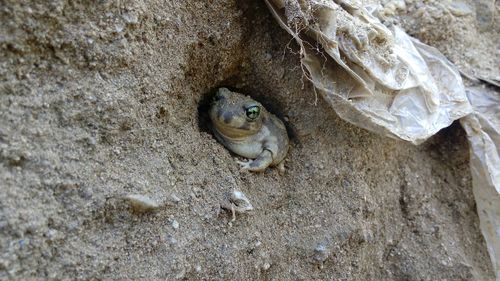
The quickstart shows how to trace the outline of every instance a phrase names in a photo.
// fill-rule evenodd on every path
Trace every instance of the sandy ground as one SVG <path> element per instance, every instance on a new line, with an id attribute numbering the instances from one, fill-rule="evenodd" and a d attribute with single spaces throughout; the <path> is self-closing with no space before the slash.
<path id="1" fill-rule="evenodd" d="M 0 7 L 0 280 L 444 280 L 494 280 L 493 272 L 481 233 L 472 192 L 467 140 L 461 127 L 456 123 L 419 146 L 375 135 L 342 121 L 314 92 L 302 73 L 295 43 L 276 23 L 262 1 L 122 1 L 27 1 L 1 0 Z M 411 34 L 436 47 L 466 71 L 485 76 L 498 76 L 498 24 L 494 22 L 495 1 L 460 1 L 471 13 L 452 13 L 449 5 L 438 1 L 407 1 L 403 8 L 388 10 L 388 15 Z M 234 157 L 210 133 L 205 112 L 208 100 L 218 86 L 227 86 L 252 96 L 287 122 L 292 142 L 283 177 L 273 168 L 259 175 L 240 171 Z M 250 214 L 239 214 L 233 223 L 230 214 L 219 207 L 226 193 L 235 188 L 245 193 L 255 208 Z M 129 194 L 144 194 L 160 205 L 152 212 L 138 213 L 122 198 Z"/>

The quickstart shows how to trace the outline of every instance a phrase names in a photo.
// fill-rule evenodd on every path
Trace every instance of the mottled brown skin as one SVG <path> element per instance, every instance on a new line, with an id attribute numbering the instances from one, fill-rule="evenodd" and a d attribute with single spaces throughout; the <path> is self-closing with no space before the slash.
<path id="1" fill-rule="evenodd" d="M 275 166 L 280 165 L 281 170 L 283 167 L 282 163 L 288 151 L 289 145 L 289 141 L 286 129 L 282 121 L 272 114 L 267 111 L 261 104 L 247 96 L 231 91 L 226 88 L 220 88 L 217 92 L 212 103 L 209 113 L 214 133 L 217 138 L 226 148 L 239 155 L 252 160 L 245 162 L 237 161 L 243 169 L 258 172 L 263 171 L 269 166 Z M 257 111 L 260 112 L 257 114 L 251 114 Z"/>

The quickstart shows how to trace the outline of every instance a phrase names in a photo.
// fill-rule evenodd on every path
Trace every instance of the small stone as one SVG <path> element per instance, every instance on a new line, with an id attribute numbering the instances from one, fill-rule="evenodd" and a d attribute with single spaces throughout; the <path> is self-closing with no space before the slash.
<path id="1" fill-rule="evenodd" d="M 321 263 L 322 263 L 327 259 L 329 254 L 328 253 L 327 247 L 323 244 L 319 243 L 314 250 L 314 253 L 313 258 L 316 262 Z"/>
<path id="2" fill-rule="evenodd" d="M 125 196 L 125 198 L 129 202 L 131 207 L 137 212 L 146 212 L 151 211 L 158 208 L 159 206 L 157 202 L 146 196 L 138 194 L 132 194 Z"/>
<path id="3" fill-rule="evenodd" d="M 89 137 L 87 140 L 88 144 L 91 146 L 95 146 L 97 143 L 96 138 L 92 137 Z"/>
<path id="4" fill-rule="evenodd" d="M 138 15 L 134 13 L 124 13 L 122 17 L 125 21 L 126 23 L 131 24 L 137 24 L 139 22 L 138 17 Z"/>
<path id="5" fill-rule="evenodd" d="M 342 182 L 342 187 L 346 189 L 349 189 L 351 185 L 350 181 L 346 179 L 343 179 Z"/>
<path id="6" fill-rule="evenodd" d="M 87 188 L 83 188 L 80 192 L 80 194 L 79 192 L 81 198 L 86 199 L 87 199 L 87 200 L 92 198 L 93 196 L 93 192 L 91 188 L 85 187 Z"/>
<path id="7" fill-rule="evenodd" d="M 50 241 L 54 241 L 61 237 L 61 236 L 58 232 L 57 230 L 53 229 L 49 229 L 46 233 L 45 235 L 48 240 Z"/>
<path id="8" fill-rule="evenodd" d="M 245 211 L 253 210 L 253 206 L 251 204 L 249 200 L 243 192 L 237 190 L 233 190 L 229 199 L 230 201 L 231 202 L 239 208 L 242 212 Z"/>
<path id="9" fill-rule="evenodd" d="M 398 10 L 406 10 L 406 5 L 405 1 L 401 0 L 396 0 L 398 1 L 394 1 L 395 5 Z"/>
<path id="10" fill-rule="evenodd" d="M 179 223 L 175 220 L 174 219 L 171 223 L 173 228 L 176 229 L 180 228 L 179 227 Z"/>
<path id="11" fill-rule="evenodd" d="M 115 30 L 117 33 L 121 33 L 125 28 L 125 27 L 124 25 L 120 23 L 121 24 L 116 24 L 115 26 Z"/>
<path id="12" fill-rule="evenodd" d="M 78 228 L 80 224 L 79 223 L 79 222 L 75 220 L 76 221 L 72 221 L 68 222 L 67 226 L 66 226 L 68 231 L 72 231 Z"/>
<path id="13" fill-rule="evenodd" d="M 459 1 L 452 1 L 454 2 L 450 3 L 448 7 L 450 12 L 454 15 L 454 16 L 461 17 L 473 14 L 473 10 L 472 9 L 467 3 Z"/>
<path id="14" fill-rule="evenodd" d="M 202 192 L 200 188 L 196 187 L 193 187 L 193 191 L 192 191 L 194 194 L 196 198 L 200 198 L 202 196 Z"/>
<path id="15" fill-rule="evenodd" d="M 180 202 L 181 200 L 176 194 L 172 194 L 170 197 L 170 201 L 176 204 Z"/>
<path id="16" fill-rule="evenodd" d="M 373 236 L 372 232 L 368 229 L 363 229 L 362 232 L 362 241 L 365 242 L 372 242 L 373 240 Z"/>
<path id="17" fill-rule="evenodd" d="M 235 213 L 244 213 L 253 210 L 253 207 L 249 200 L 244 193 L 238 190 L 232 190 L 232 191 L 225 195 L 225 200 L 221 203 L 221 208 L 231 211 L 233 216 L 233 222 L 235 219 Z"/>
<path id="18" fill-rule="evenodd" d="M 172 235 L 168 234 L 165 237 L 165 241 L 170 245 L 172 246 L 177 244 L 177 241 Z"/>

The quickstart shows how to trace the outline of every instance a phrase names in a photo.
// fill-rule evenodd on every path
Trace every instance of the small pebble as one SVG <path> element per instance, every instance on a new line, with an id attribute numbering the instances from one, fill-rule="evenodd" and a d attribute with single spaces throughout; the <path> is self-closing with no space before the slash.
<path id="1" fill-rule="evenodd" d="M 266 271 L 267 270 L 272 266 L 270 264 L 266 262 L 266 263 L 263 264 L 262 269 Z"/>
<path id="2" fill-rule="evenodd" d="M 172 194 L 170 197 L 170 201 L 177 204 L 178 203 L 182 200 L 175 194 Z"/>
<path id="3" fill-rule="evenodd" d="M 460 17 L 461 17 L 473 14 L 474 12 L 470 6 L 467 3 L 458 1 L 452 1 L 454 2 L 450 3 L 448 7 L 450 12 L 455 16 Z"/>
<path id="4" fill-rule="evenodd" d="M 66 227 L 68 231 L 72 231 L 78 228 L 80 224 L 79 223 L 76 219 L 75 221 L 72 221 L 68 222 L 67 226 Z"/>
<path id="5" fill-rule="evenodd" d="M 136 14 L 132 13 L 126 13 L 122 15 L 122 18 L 129 24 L 137 24 L 139 22 L 138 17 Z"/>
<path id="6" fill-rule="evenodd" d="M 233 190 L 230 192 L 225 194 L 225 198 L 223 202 L 220 204 L 221 208 L 228 210 L 232 212 L 232 221 L 235 221 L 236 217 L 235 214 L 238 213 L 244 213 L 253 210 L 253 207 L 249 200 L 245 195 L 243 192 L 237 190 Z"/>
<path id="7" fill-rule="evenodd" d="M 94 146 L 98 143 L 97 142 L 96 138 L 92 137 L 88 137 L 87 141 L 90 146 Z"/>
<path id="8" fill-rule="evenodd" d="M 172 246 L 177 244 L 177 241 L 172 235 L 168 234 L 165 236 L 165 240 L 169 245 L 173 245 Z"/>
<path id="9" fill-rule="evenodd" d="M 323 244 L 318 244 L 314 250 L 314 253 L 313 258 L 316 262 L 323 263 L 328 257 L 328 251 L 325 245 Z"/>
<path id="10" fill-rule="evenodd" d="M 117 33 L 121 33 L 124 29 L 125 27 L 124 25 L 120 23 L 121 24 L 116 24 L 115 26 L 115 30 Z"/>
<path id="11" fill-rule="evenodd" d="M 245 195 L 243 192 L 234 189 L 230 196 L 229 201 L 233 203 L 239 212 L 243 212 L 253 210 L 253 207 L 249 200 Z"/>
<path id="12" fill-rule="evenodd" d="M 138 194 L 132 194 L 125 196 L 125 198 L 129 202 L 131 207 L 137 212 L 144 212 L 151 211 L 158 208 L 159 206 L 157 202 L 146 196 Z"/>
<path id="13" fill-rule="evenodd" d="M 171 226 L 175 229 L 178 229 L 179 227 L 179 223 L 175 220 L 173 220 L 171 224 L 173 225 Z"/>
<path id="14" fill-rule="evenodd" d="M 81 198 L 86 199 L 91 199 L 93 195 L 93 192 L 91 188 L 87 187 L 81 190 L 79 194 L 80 194 Z"/>

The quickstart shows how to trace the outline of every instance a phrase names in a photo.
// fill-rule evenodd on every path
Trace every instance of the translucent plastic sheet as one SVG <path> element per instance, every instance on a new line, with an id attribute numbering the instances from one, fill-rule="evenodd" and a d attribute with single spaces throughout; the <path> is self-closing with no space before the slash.
<path id="1" fill-rule="evenodd" d="M 482 232 L 487 244 L 488 249 L 496 274 L 498 280 L 500 280 L 500 164 L 500 93 L 485 87 L 467 88 L 467 94 L 475 112 L 461 119 L 461 123 L 467 133 L 470 145 L 470 164 L 473 181 L 473 190 L 477 205 L 478 212 Z"/>
<path id="2" fill-rule="evenodd" d="M 438 131 L 471 112 L 459 72 L 446 58 L 435 49 L 419 42 L 397 27 L 387 28 L 366 9 L 361 7 L 354 1 L 289 0 L 291 1 L 267 0 L 268 5 L 280 24 L 293 36 L 301 47 L 302 63 L 307 70 L 306 75 L 329 102 L 340 117 L 356 125 L 381 134 L 406 140 L 419 144 Z"/>
<path id="3" fill-rule="evenodd" d="M 301 60 L 306 76 L 329 103 L 340 117 L 358 126 L 380 134 L 409 141 L 415 144 L 421 143 L 441 129 L 448 126 L 455 120 L 462 118 L 461 122 L 467 133 L 471 148 L 471 170 L 473 178 L 473 187 L 482 229 L 498 280 L 500 280 L 500 169 L 499 151 L 500 147 L 500 98 L 498 92 L 484 88 L 472 88 L 466 93 L 461 77 L 456 67 L 445 58 L 439 51 L 416 40 L 397 27 L 387 28 L 375 17 L 376 7 L 361 7 L 359 1 L 339 0 L 265 0 L 280 25 L 295 38 L 301 49 Z M 498 85 L 498 81 L 488 80 L 491 85 Z"/>

